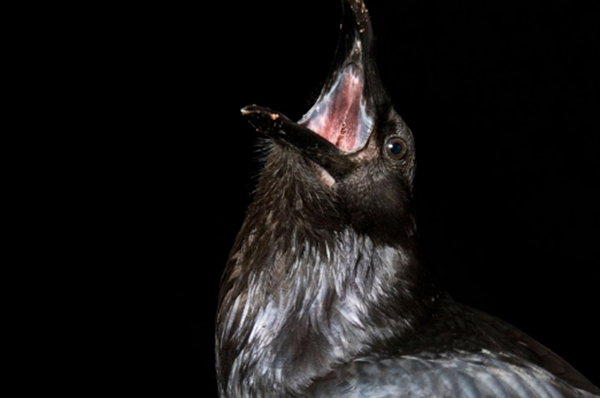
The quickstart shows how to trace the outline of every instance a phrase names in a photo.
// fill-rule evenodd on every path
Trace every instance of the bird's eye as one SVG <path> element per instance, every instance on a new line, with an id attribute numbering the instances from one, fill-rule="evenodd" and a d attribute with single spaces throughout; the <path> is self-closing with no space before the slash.
<path id="1" fill-rule="evenodd" d="M 388 140 L 386 144 L 386 148 L 388 153 L 390 157 L 397 160 L 403 158 L 407 151 L 407 147 L 405 141 L 398 137 L 393 137 Z"/>

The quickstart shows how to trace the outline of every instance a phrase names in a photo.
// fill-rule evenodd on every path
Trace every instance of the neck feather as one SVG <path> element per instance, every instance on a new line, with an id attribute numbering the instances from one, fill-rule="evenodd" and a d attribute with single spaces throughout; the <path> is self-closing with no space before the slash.
<path id="1" fill-rule="evenodd" d="M 414 295 L 422 295 L 423 280 L 414 248 L 404 242 L 396 244 L 374 242 L 369 236 L 359 234 L 343 222 L 343 216 L 337 213 L 335 200 L 311 170 L 309 164 L 277 160 L 277 171 L 267 162 L 264 170 L 271 176 L 280 174 L 282 178 L 261 179 L 254 201 L 231 255 L 224 277 L 217 323 L 217 354 L 221 395 L 231 397 L 259 397 L 269 391 L 270 397 L 297 394 L 314 379 L 325 375 L 338 364 L 382 346 L 388 341 L 396 341 L 409 332 L 425 309 L 415 304 Z M 305 176 L 301 181 L 292 177 L 298 173 Z M 310 172 L 314 179 L 305 178 Z"/>

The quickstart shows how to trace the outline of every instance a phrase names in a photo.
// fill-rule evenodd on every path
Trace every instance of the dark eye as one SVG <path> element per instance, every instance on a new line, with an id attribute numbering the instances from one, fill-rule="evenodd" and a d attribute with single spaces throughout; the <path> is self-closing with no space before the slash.
<path id="1" fill-rule="evenodd" d="M 388 140 L 386 144 L 387 153 L 389 154 L 391 158 L 395 159 L 399 159 L 403 158 L 407 151 L 407 147 L 405 142 L 401 138 L 397 137 L 393 137 Z"/>

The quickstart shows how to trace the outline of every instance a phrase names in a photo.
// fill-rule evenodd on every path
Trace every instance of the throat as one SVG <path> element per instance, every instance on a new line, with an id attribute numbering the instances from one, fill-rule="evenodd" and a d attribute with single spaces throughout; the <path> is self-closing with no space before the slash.
<path id="1" fill-rule="evenodd" d="M 275 389 L 282 394 L 298 394 L 316 378 L 324 376 L 338 365 L 390 341 L 396 341 L 411 330 L 422 310 L 415 307 L 414 295 L 420 294 L 414 287 L 420 285 L 415 258 L 410 248 L 377 245 L 367 237 L 348 230 L 338 231 L 325 240 L 313 241 L 297 230 L 291 230 L 287 245 L 281 246 L 263 240 L 271 238 L 255 230 L 231 257 L 229 280 L 224 280 L 224 294 L 218 318 L 219 368 L 227 374 L 220 375 L 222 387 L 228 396 L 264 396 L 266 392 Z M 257 249 L 265 244 L 274 249 L 265 254 Z"/>

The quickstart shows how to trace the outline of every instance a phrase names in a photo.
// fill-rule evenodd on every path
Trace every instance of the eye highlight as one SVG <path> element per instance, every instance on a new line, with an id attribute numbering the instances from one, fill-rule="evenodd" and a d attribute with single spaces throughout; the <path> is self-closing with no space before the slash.
<path id="1" fill-rule="evenodd" d="M 404 157 L 407 151 L 407 146 L 404 140 L 398 137 L 392 137 L 387 141 L 386 146 L 386 150 L 388 155 L 393 159 L 398 160 Z"/>

